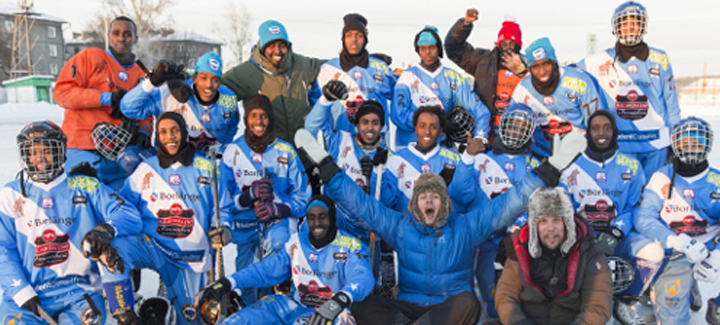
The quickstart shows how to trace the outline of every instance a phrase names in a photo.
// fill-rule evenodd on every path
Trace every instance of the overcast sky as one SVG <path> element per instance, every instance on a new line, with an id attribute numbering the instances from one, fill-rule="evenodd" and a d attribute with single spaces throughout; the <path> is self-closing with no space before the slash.
<path id="1" fill-rule="evenodd" d="M 341 19 L 346 13 L 359 12 L 368 19 L 368 51 L 389 53 L 394 59 L 393 68 L 419 62 L 412 44 L 415 35 L 427 24 L 436 26 L 443 38 L 454 22 L 463 15 L 467 8 L 474 7 L 480 11 L 480 17 L 469 40 L 476 47 L 493 47 L 505 13 L 515 17 L 522 28 L 524 45 L 528 45 L 534 40 L 545 36 L 549 37 L 561 62 L 578 61 L 588 54 L 588 34 L 596 34 L 596 51 L 612 46 L 615 41 L 610 24 L 610 19 L 615 8 L 624 1 L 595 1 L 555 0 L 551 1 L 505 0 L 470 1 L 462 0 L 430 0 L 400 1 L 391 0 L 339 1 L 293 0 L 233 0 L 238 4 L 246 6 L 254 16 L 253 31 L 256 40 L 256 27 L 268 18 L 278 20 L 286 26 L 295 51 L 306 55 L 324 58 L 336 57 L 341 47 L 340 35 L 343 24 Z M 650 45 L 667 51 L 677 76 L 701 76 L 706 62 L 708 75 L 720 75 L 720 5 L 716 1 L 704 0 L 646 0 L 641 2 L 648 10 L 650 19 L 646 41 Z M 214 38 L 213 27 L 221 18 L 221 13 L 228 0 L 177 0 L 165 13 L 173 19 L 175 31 L 191 31 Z M 90 15 L 100 10 L 99 0 L 34 0 L 35 10 L 65 19 L 71 24 L 65 26 L 66 38 L 69 32 L 82 30 L 90 19 Z M 2 6 L 12 4 L 17 0 L 0 0 Z"/>

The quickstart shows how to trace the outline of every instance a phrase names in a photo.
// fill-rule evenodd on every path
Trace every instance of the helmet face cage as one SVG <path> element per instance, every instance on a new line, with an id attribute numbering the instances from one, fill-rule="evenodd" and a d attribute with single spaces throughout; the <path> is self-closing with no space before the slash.
<path id="1" fill-rule="evenodd" d="M 47 183 L 51 181 L 61 174 L 64 170 L 63 165 L 65 161 L 65 154 L 66 146 L 64 142 L 58 139 L 40 138 L 29 138 L 18 143 L 18 154 L 21 167 L 29 176 L 34 181 L 43 183 Z"/>
<path id="2" fill-rule="evenodd" d="M 640 43 L 647 31 L 647 26 L 648 16 L 644 7 L 638 3 L 630 1 L 618 7 L 613 15 L 612 21 L 613 27 L 613 33 L 621 44 L 629 46 L 632 46 Z M 624 22 L 633 18 L 637 25 L 633 31 L 627 30 L 624 34 L 622 31 Z"/>
<path id="3" fill-rule="evenodd" d="M 607 257 L 608 266 L 610 270 L 612 283 L 612 289 L 614 294 L 619 293 L 627 289 L 634 283 L 635 279 L 635 270 L 633 265 L 621 258 L 613 256 Z"/>
<path id="4" fill-rule="evenodd" d="M 467 142 L 467 132 L 474 134 L 476 126 L 475 117 L 467 110 L 461 107 L 456 107 L 447 115 L 447 128 L 446 133 L 449 139 L 454 142 L 461 143 Z"/>
<path id="5" fill-rule="evenodd" d="M 499 137 L 505 146 L 512 149 L 518 149 L 525 145 L 530 139 L 535 128 L 534 113 L 523 110 L 505 110 L 501 117 L 499 132 Z"/>
<path id="6" fill-rule="evenodd" d="M 713 133 L 706 121 L 691 117 L 681 121 L 673 128 L 671 136 L 671 142 L 674 155 L 682 162 L 688 164 L 696 164 L 701 163 L 706 160 L 712 147 L 713 139 Z"/>
<path id="7" fill-rule="evenodd" d="M 91 136 L 95 147 L 98 152 L 105 157 L 111 160 L 116 160 L 118 156 L 125 148 L 129 142 L 132 136 L 132 134 L 120 126 L 117 126 L 110 123 L 102 123 L 95 126 L 92 131 Z"/>

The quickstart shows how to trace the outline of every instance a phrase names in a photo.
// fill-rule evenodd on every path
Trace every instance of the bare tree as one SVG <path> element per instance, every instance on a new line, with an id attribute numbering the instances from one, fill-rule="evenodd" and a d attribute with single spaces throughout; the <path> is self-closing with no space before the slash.
<path id="1" fill-rule="evenodd" d="M 12 33 L 7 31 L 4 27 L 0 27 L 0 82 L 6 79 L 12 66 L 11 57 L 12 59 Z"/>
<path id="2" fill-rule="evenodd" d="M 233 2 L 227 2 L 224 7 L 222 19 L 219 23 L 215 23 L 213 27 L 213 31 L 225 45 L 227 49 L 225 53 L 229 53 L 230 58 L 224 66 L 231 67 L 244 61 L 245 55 L 249 50 L 252 40 L 252 31 L 250 26 L 253 20 L 253 16 L 245 5 L 238 5 Z"/>
<path id="3" fill-rule="evenodd" d="M 141 37 L 147 36 L 151 31 L 155 31 L 163 28 L 167 28 L 173 24 L 172 15 L 165 15 L 168 11 L 167 9 L 173 5 L 176 0 L 102 0 L 101 9 L 92 19 L 88 24 L 88 29 L 98 32 L 98 35 L 105 35 L 105 21 L 108 21 L 118 16 L 127 16 L 135 22 L 138 30 L 138 35 Z"/>

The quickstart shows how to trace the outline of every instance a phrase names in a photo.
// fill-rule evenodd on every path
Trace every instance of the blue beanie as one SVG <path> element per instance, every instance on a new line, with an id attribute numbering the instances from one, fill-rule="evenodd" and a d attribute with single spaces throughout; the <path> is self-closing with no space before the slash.
<path id="1" fill-rule="evenodd" d="M 525 52 L 527 59 L 527 65 L 528 67 L 532 66 L 536 62 L 548 59 L 557 62 L 554 49 L 551 44 L 548 38 L 544 37 L 539 39 L 535 41 L 527 47 Z"/>
<path id="2" fill-rule="evenodd" d="M 274 20 L 269 20 L 262 23 L 258 29 L 259 39 L 259 50 L 262 52 L 267 44 L 273 41 L 278 40 L 283 40 L 289 45 L 289 39 L 285 27 L 280 23 Z"/>
<path id="3" fill-rule="evenodd" d="M 199 58 L 195 66 L 194 72 L 197 73 L 204 72 L 211 73 L 218 77 L 222 77 L 222 61 L 220 57 L 217 53 L 213 52 L 208 52 Z"/>
<path id="4" fill-rule="evenodd" d="M 433 45 L 437 44 L 437 41 L 434 35 L 429 31 L 427 31 L 428 29 L 434 31 L 436 35 L 438 32 L 437 28 L 428 25 L 424 28 L 427 30 L 422 31 L 420 34 L 416 43 L 417 46 L 428 45 Z"/>

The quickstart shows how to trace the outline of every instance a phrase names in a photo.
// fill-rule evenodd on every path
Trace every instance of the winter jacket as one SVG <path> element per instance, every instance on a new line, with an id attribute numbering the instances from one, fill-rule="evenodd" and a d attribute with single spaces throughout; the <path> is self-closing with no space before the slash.
<path id="1" fill-rule="evenodd" d="M 496 308 L 503 324 L 605 324 L 610 318 L 612 307 L 612 298 L 611 279 L 605 256 L 595 243 L 595 238 L 590 232 L 590 227 L 580 218 L 575 216 L 577 242 L 568 255 L 560 258 L 566 258 L 567 269 L 564 280 L 568 289 L 549 299 L 541 288 L 550 286 L 534 283 L 531 279 L 531 272 L 541 271 L 529 266 L 533 263 L 528 250 L 529 230 L 528 226 L 523 227 L 518 236 L 512 239 L 513 247 L 508 249 L 509 256 L 497 286 L 496 296 Z"/>
<path id="2" fill-rule="evenodd" d="M 398 253 L 400 294 L 397 299 L 421 306 L 431 306 L 444 302 L 447 298 L 463 292 L 472 292 L 473 274 L 473 258 L 476 248 L 495 231 L 511 224 L 524 211 L 530 194 L 536 189 L 545 185 L 541 179 L 535 174 L 526 175 L 517 185 L 491 202 L 482 209 L 474 210 L 465 215 L 460 215 L 452 212 L 444 225 L 436 228 L 422 226 L 411 214 L 396 212 L 364 193 L 360 187 L 344 173 L 336 173 L 324 188 L 327 194 L 339 205 L 347 209 L 353 217 L 361 218 L 371 226 L 373 231 L 392 247 Z"/>
<path id="3" fill-rule="evenodd" d="M 273 105 L 275 120 L 274 130 L 277 137 L 287 142 L 293 143 L 294 135 L 297 130 L 304 126 L 304 118 L 311 110 L 307 95 L 309 89 L 315 82 L 321 66 L 326 60 L 311 58 L 295 53 L 290 48 L 282 61 L 280 67 L 275 67 L 261 54 L 258 46 L 254 46 L 250 59 L 240 64 L 224 74 L 221 82 L 236 94 L 238 100 L 243 100 L 254 94 L 261 93 L 267 96 Z"/>

